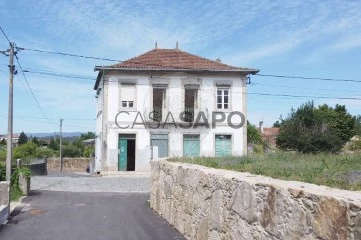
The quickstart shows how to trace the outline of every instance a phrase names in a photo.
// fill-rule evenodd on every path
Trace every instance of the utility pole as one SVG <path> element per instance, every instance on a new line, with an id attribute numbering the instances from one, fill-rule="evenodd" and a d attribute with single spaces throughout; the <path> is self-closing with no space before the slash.
<path id="1" fill-rule="evenodd" d="M 9 54 L 9 92 L 8 113 L 8 131 L 7 146 L 6 167 L 6 180 L 10 182 L 11 180 L 12 161 L 13 151 L 12 147 L 13 131 L 13 82 L 14 68 L 15 68 L 14 64 L 13 64 L 15 51 L 14 50 L 14 43 L 10 42 L 10 49 L 8 50 Z"/>
<path id="2" fill-rule="evenodd" d="M 63 165 L 62 150 L 62 123 L 64 119 L 60 119 L 60 146 L 59 150 L 60 154 L 60 167 L 61 173 L 63 169 Z"/>

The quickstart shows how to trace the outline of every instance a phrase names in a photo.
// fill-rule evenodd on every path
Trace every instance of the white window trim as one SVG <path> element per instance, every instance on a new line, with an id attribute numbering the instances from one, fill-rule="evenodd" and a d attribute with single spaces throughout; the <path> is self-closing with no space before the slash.
<path id="1" fill-rule="evenodd" d="M 118 92 L 120 96 L 118 96 L 119 106 L 119 110 L 134 111 L 136 111 L 137 107 L 136 105 L 137 103 L 137 84 L 132 82 L 119 82 L 118 87 Z M 121 95 L 121 91 L 122 85 L 130 85 L 134 86 L 134 89 L 135 93 L 133 101 L 123 100 Z M 128 107 L 128 106 L 130 102 L 133 102 L 133 107 Z M 127 102 L 127 107 L 123 107 L 123 102 Z"/>
<path id="2" fill-rule="evenodd" d="M 231 106 L 231 86 L 217 86 L 215 93 L 215 109 L 218 111 L 230 111 L 232 110 Z M 222 101 L 221 103 L 222 107 L 220 108 L 218 108 L 218 91 L 221 90 L 222 92 Z M 225 103 L 224 102 L 224 96 L 225 98 L 224 91 L 227 90 L 228 90 L 228 103 L 225 104 L 228 104 L 228 108 L 224 108 Z"/>

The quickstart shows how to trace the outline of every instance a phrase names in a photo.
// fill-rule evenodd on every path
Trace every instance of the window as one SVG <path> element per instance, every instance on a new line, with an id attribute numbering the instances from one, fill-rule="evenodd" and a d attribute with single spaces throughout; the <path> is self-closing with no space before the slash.
<path id="1" fill-rule="evenodd" d="M 136 89 L 135 84 L 123 83 L 120 86 L 120 96 L 121 108 L 133 108 L 135 107 L 135 103 Z"/>
<path id="2" fill-rule="evenodd" d="M 217 88 L 217 109 L 229 109 L 229 92 L 229 88 Z"/>

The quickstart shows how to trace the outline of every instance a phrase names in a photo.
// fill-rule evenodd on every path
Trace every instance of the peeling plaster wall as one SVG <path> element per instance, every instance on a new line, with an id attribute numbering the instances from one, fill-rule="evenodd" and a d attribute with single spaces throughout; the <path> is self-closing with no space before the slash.
<path id="1" fill-rule="evenodd" d="M 196 165 L 167 162 L 163 160 L 151 162 L 152 174 L 152 182 L 150 202 L 150 206 L 178 230 L 188 239 L 299 239 L 361 239 L 361 192 L 348 191 L 294 181 L 284 181 L 245 173 L 213 169 Z"/>

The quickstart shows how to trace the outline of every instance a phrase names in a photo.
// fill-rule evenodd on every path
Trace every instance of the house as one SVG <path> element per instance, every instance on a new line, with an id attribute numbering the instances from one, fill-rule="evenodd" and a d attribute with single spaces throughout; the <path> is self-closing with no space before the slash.
<path id="1" fill-rule="evenodd" d="M 168 157 L 181 157 L 243 155 L 247 153 L 246 113 L 247 109 L 246 100 L 246 85 L 249 75 L 257 73 L 257 69 L 233 67 L 222 63 L 219 59 L 214 61 L 191 54 L 177 48 L 173 49 L 161 49 L 155 48 L 141 55 L 111 66 L 96 66 L 95 70 L 98 74 L 95 86 L 97 102 L 97 113 L 95 159 L 95 171 L 149 171 L 151 159 Z"/>
<path id="2" fill-rule="evenodd" d="M 12 135 L 12 142 L 14 146 L 16 146 L 18 142 L 20 135 L 21 134 L 15 133 Z M 2 135 L 0 135 L 0 141 L 4 140 L 7 141 L 8 135 L 6 134 Z"/>
<path id="3" fill-rule="evenodd" d="M 261 136 L 263 141 L 269 146 L 276 146 L 276 139 L 279 133 L 279 131 L 280 129 L 276 127 L 273 127 L 269 128 L 262 128 L 261 131 Z"/>

